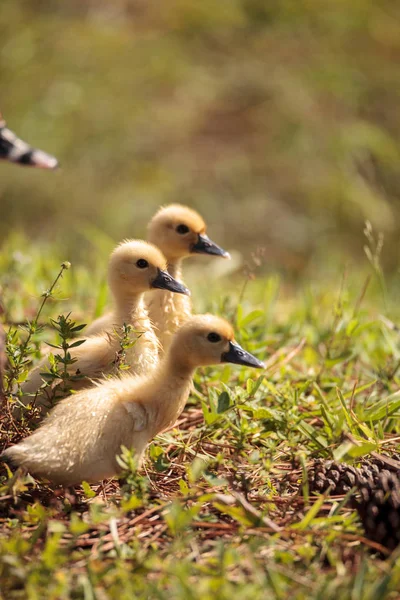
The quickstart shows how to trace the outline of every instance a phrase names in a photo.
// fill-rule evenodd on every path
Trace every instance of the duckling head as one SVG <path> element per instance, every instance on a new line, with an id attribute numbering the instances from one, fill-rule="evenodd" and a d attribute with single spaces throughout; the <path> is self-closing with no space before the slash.
<path id="1" fill-rule="evenodd" d="M 159 249 L 147 242 L 139 240 L 129 240 L 123 242 L 114 249 L 109 262 L 109 285 L 115 297 L 127 297 L 141 293 L 154 288 L 159 288 L 182 294 L 190 295 L 189 290 L 183 285 L 172 277 L 167 271 L 167 261 Z"/>
<path id="2" fill-rule="evenodd" d="M 209 314 L 193 316 L 176 332 L 170 351 L 173 357 L 178 359 L 191 368 L 229 362 L 241 365 L 258 368 L 264 368 L 264 364 L 254 356 L 242 348 L 235 340 L 232 326 L 224 319 Z"/>
<path id="3" fill-rule="evenodd" d="M 206 225 L 202 217 L 195 211 L 185 206 L 177 204 L 172 204 L 160 209 L 153 217 L 148 226 L 148 237 L 149 241 L 157 245 L 162 251 L 166 257 L 169 263 L 182 259 L 196 253 L 220 256 L 226 258 L 230 258 L 229 253 L 224 250 L 208 238 L 206 234 Z"/>

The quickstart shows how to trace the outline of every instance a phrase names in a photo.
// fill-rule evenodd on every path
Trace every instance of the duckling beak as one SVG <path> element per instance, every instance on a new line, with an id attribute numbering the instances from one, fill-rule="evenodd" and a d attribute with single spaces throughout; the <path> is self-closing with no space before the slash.
<path id="1" fill-rule="evenodd" d="M 246 351 L 239 345 L 233 342 L 229 342 L 229 350 L 221 355 L 221 362 L 227 362 L 257 368 L 265 368 L 265 365 L 253 355 Z"/>
<path id="2" fill-rule="evenodd" d="M 158 269 L 158 273 L 155 279 L 151 283 L 151 288 L 158 288 L 167 290 L 172 292 L 184 294 L 190 296 L 190 291 L 185 286 L 173 278 L 168 272 Z"/>
<path id="3" fill-rule="evenodd" d="M 225 258 L 230 259 L 230 254 L 216 244 L 205 234 L 198 234 L 198 241 L 192 246 L 191 251 L 193 253 L 199 253 L 220 256 Z"/>

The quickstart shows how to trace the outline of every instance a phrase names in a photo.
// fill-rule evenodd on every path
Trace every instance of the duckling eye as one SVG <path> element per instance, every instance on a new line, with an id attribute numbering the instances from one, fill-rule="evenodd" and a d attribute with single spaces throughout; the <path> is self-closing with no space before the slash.
<path id="1" fill-rule="evenodd" d="M 184 224 L 181 224 L 176 227 L 176 231 L 180 234 L 185 234 L 189 232 L 189 228 L 188 226 Z"/>
<path id="2" fill-rule="evenodd" d="M 139 259 L 136 263 L 136 266 L 141 269 L 147 268 L 149 265 L 147 260 L 143 259 Z"/>
<path id="3" fill-rule="evenodd" d="M 215 343 L 221 341 L 221 336 L 218 334 L 214 332 L 212 332 L 208 334 L 207 338 L 209 342 Z"/>

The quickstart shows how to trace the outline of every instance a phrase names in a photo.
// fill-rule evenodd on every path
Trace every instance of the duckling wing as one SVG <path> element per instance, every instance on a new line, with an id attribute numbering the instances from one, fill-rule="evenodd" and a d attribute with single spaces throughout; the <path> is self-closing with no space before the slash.
<path id="1" fill-rule="evenodd" d="M 122 405 L 131 417 L 133 421 L 133 431 L 138 432 L 144 431 L 147 427 L 148 423 L 148 413 L 140 402 L 131 403 L 133 402 L 127 402 Z"/>

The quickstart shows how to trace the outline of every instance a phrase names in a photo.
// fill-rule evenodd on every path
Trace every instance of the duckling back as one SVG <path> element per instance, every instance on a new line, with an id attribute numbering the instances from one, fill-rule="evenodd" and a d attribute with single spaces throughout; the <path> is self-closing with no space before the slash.
<path id="1" fill-rule="evenodd" d="M 111 311 L 94 320 L 86 329 L 86 335 L 89 336 L 97 335 L 107 331 L 108 332 L 112 332 L 115 327 L 116 327 L 114 313 Z"/>

